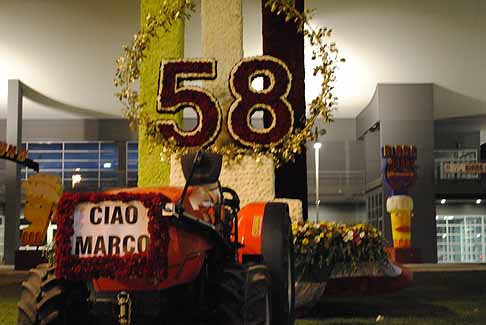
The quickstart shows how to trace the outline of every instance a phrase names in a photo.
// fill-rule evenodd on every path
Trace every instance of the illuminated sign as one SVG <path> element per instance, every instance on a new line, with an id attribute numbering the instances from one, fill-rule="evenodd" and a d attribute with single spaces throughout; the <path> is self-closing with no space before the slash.
<path id="1" fill-rule="evenodd" d="M 449 163 L 445 162 L 443 166 L 444 166 L 444 172 L 447 173 L 451 173 L 456 174 L 454 173 L 467 174 L 486 174 L 486 163 L 475 162 L 453 163 Z"/>
<path id="2" fill-rule="evenodd" d="M 416 178 L 416 167 L 415 163 L 417 158 L 417 150 L 416 146 L 404 145 L 394 145 L 396 146 L 385 145 L 382 149 L 382 156 L 384 160 L 384 169 L 383 173 L 385 181 L 395 194 L 404 193 L 412 186 Z"/>
<path id="3" fill-rule="evenodd" d="M 8 144 L 4 142 L 0 142 L 0 159 L 6 159 L 26 166 L 32 169 L 37 172 L 39 171 L 39 164 L 29 159 L 28 158 L 28 151 L 24 149 L 18 151 L 16 146 Z"/>

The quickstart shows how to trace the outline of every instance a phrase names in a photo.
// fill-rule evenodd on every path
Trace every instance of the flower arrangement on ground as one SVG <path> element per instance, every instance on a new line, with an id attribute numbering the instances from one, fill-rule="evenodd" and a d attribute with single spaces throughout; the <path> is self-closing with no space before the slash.
<path id="1" fill-rule="evenodd" d="M 309 222 L 307 223 L 293 223 L 292 228 L 294 240 L 294 245 L 295 267 L 297 275 L 297 281 L 318 282 L 325 282 L 333 270 L 348 273 L 356 272 L 362 264 L 366 263 L 378 266 L 388 264 L 388 257 L 384 250 L 384 240 L 380 231 L 369 225 L 362 224 L 352 225 L 338 224 L 334 222 L 323 222 L 315 223 Z"/>

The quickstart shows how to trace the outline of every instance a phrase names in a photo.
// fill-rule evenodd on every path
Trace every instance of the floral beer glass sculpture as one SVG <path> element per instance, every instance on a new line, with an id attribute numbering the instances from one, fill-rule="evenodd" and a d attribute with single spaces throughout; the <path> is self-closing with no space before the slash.
<path id="1" fill-rule="evenodd" d="M 387 200 L 386 204 L 387 210 L 391 215 L 391 220 L 393 243 L 393 248 L 411 248 L 411 220 L 413 208 L 413 199 L 407 195 L 409 188 L 414 184 L 416 177 L 416 168 L 415 163 L 417 156 L 417 148 L 414 146 L 403 145 L 387 146 L 382 147 L 382 153 L 384 160 L 384 178 L 386 183 L 392 190 L 392 195 Z"/>
<path id="2" fill-rule="evenodd" d="M 404 195 L 396 195 L 388 198 L 387 203 L 387 212 L 389 212 L 391 216 L 392 235 L 393 241 L 393 247 L 398 248 L 411 248 L 411 219 L 413 208 L 413 201 L 411 197 Z"/>

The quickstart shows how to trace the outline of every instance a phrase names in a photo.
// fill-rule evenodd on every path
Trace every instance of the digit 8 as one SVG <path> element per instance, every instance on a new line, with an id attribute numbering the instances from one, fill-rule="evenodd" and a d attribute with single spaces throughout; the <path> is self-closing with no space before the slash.
<path id="1" fill-rule="evenodd" d="M 179 146 L 196 147 L 204 147 L 210 145 L 216 138 L 221 130 L 222 118 L 222 112 L 219 104 L 215 97 L 208 91 L 199 87 L 192 86 L 184 86 L 181 81 L 188 80 L 213 80 L 217 77 L 216 61 L 211 60 L 185 59 L 183 60 L 171 60 L 162 62 L 159 79 L 158 101 L 157 111 L 162 114 L 168 114 L 170 118 L 157 121 L 157 128 L 164 138 L 174 138 Z M 198 120 L 196 127 L 190 131 L 185 131 L 181 130 L 174 120 L 174 116 L 186 107 L 190 107 L 195 110 Z"/>
<path id="2" fill-rule="evenodd" d="M 293 129 L 294 119 L 292 107 L 286 99 L 291 89 L 291 75 L 289 69 L 282 61 L 270 56 L 258 56 L 260 57 L 246 58 L 241 61 L 232 69 L 229 82 L 230 90 L 233 95 L 236 99 L 229 108 L 228 115 L 228 129 L 232 138 L 243 146 L 250 146 L 257 144 L 267 146 L 279 144 Z M 262 129 L 256 129 L 251 124 L 251 117 L 254 112 L 260 110 L 270 112 L 273 121 L 269 127 Z M 270 85 L 266 88 L 259 91 L 252 88 L 251 85 L 252 80 L 257 77 L 267 77 L 270 81 Z"/>

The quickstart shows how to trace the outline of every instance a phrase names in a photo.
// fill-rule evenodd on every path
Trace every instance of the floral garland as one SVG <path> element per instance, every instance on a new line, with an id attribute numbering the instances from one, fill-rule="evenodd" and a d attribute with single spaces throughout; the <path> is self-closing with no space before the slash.
<path id="1" fill-rule="evenodd" d="M 326 280 L 335 268 L 341 268 L 336 271 L 351 273 L 357 271 L 361 263 L 371 263 L 377 266 L 388 263 L 388 257 L 384 249 L 385 243 L 380 231 L 370 225 L 360 224 L 349 226 L 332 222 L 322 222 L 318 223 L 295 223 L 291 226 L 294 238 L 294 248 L 295 264 L 298 281 L 321 282 Z"/>
<path id="2" fill-rule="evenodd" d="M 55 257 L 56 261 L 56 276 L 72 280 L 83 280 L 102 277 L 121 279 L 137 277 L 151 277 L 156 281 L 167 277 L 168 265 L 169 230 L 169 218 L 160 218 L 161 212 L 160 207 L 162 203 L 170 202 L 169 198 L 159 194 L 133 194 L 124 192 L 116 194 L 90 193 L 64 193 L 58 205 L 57 217 L 58 230 L 55 237 L 56 247 Z M 118 256 L 110 256 L 81 258 L 72 255 L 73 217 L 77 204 L 85 202 L 97 203 L 101 201 L 118 201 L 127 202 L 139 200 L 148 210 L 148 231 L 151 239 L 147 251 L 143 253 L 137 253 L 127 254 L 122 257 Z"/>
<path id="3" fill-rule="evenodd" d="M 214 145 L 209 148 L 210 151 L 221 154 L 226 157 L 228 161 L 240 161 L 244 156 L 249 155 L 259 160 L 261 156 L 268 156 L 272 158 L 277 166 L 293 160 L 295 156 L 301 153 L 306 142 L 315 139 L 315 135 L 312 131 L 314 124 L 319 116 L 322 116 L 325 122 L 332 122 L 331 114 L 337 104 L 337 98 L 333 96 L 332 91 L 337 63 L 345 60 L 339 58 L 335 43 L 326 43 L 323 38 L 331 36 L 332 29 L 322 28 L 313 28 L 310 23 L 312 11 L 308 10 L 302 13 L 295 9 L 290 1 L 282 0 L 268 0 L 265 5 L 271 12 L 284 17 L 286 22 L 291 22 L 295 24 L 298 32 L 308 38 L 313 49 L 312 60 L 318 60 L 318 64 L 314 69 L 314 75 L 321 75 L 323 79 L 321 86 L 321 92 L 309 105 L 310 117 L 306 119 L 304 126 L 285 136 L 281 142 L 267 146 L 255 144 L 251 146 L 243 147 L 233 144 L 218 146 Z M 132 126 L 140 124 L 146 126 L 147 133 L 153 144 L 163 145 L 162 160 L 167 159 L 171 154 L 182 155 L 194 150 L 193 148 L 179 146 L 173 138 L 161 139 L 157 128 L 150 127 L 153 123 L 143 109 L 146 103 L 140 102 L 138 92 L 131 87 L 140 77 L 140 64 L 143 59 L 152 39 L 161 31 L 168 32 L 177 20 L 188 20 L 195 7 L 193 0 L 179 0 L 169 5 L 166 1 L 156 16 L 147 15 L 145 23 L 141 30 L 135 35 L 131 45 L 124 47 L 124 55 L 117 60 L 117 70 L 115 75 L 114 84 L 118 90 L 116 95 L 125 107 L 125 115 L 130 121 Z"/>

